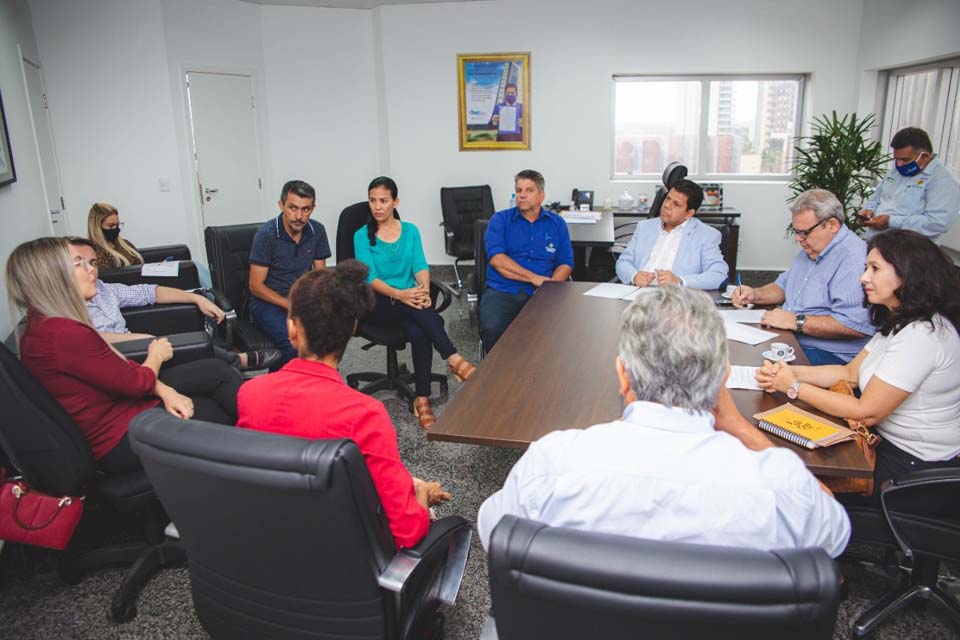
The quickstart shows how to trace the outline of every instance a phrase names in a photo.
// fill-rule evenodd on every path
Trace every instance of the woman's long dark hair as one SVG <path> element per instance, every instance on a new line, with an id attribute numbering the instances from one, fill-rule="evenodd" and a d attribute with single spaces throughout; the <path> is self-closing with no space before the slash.
<path id="1" fill-rule="evenodd" d="M 934 327 L 932 318 L 936 314 L 943 315 L 960 335 L 960 271 L 938 246 L 928 238 L 914 231 L 894 229 L 875 235 L 868 243 L 868 251 L 876 249 L 887 263 L 891 263 L 902 284 L 893 292 L 900 305 L 893 311 L 881 304 L 867 304 L 871 322 L 882 335 L 895 334 L 913 321 L 927 321 Z"/>
<path id="2" fill-rule="evenodd" d="M 366 265 L 356 260 L 348 259 L 337 263 L 335 268 L 308 271 L 296 280 L 289 293 L 290 305 L 290 318 L 299 321 L 303 327 L 309 353 L 321 357 L 334 353 L 341 358 L 358 322 L 362 320 L 371 309 L 374 303 L 373 293 L 367 281 L 369 271 Z"/>
<path id="3" fill-rule="evenodd" d="M 391 178 L 384 176 L 380 176 L 371 181 L 368 187 L 368 194 L 372 189 L 382 187 L 387 189 L 391 194 L 394 201 L 398 196 L 398 188 L 396 182 Z M 376 221 L 371 212 L 368 217 L 367 224 L 367 234 L 371 246 L 375 246 L 376 240 L 375 238 L 378 226 Z M 399 221 L 400 217 L 395 209 L 392 216 Z"/>

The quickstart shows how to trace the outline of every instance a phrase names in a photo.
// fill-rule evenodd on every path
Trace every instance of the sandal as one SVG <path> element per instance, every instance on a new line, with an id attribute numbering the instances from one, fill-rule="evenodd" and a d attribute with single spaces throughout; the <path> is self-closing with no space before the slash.
<path id="1" fill-rule="evenodd" d="M 449 371 L 458 381 L 462 383 L 471 377 L 476 370 L 476 367 L 469 362 L 463 357 L 459 362 L 456 367 L 451 364 L 448 364 Z"/>
<path id="2" fill-rule="evenodd" d="M 428 430 L 432 427 L 436 420 L 431 408 L 429 398 L 423 397 L 415 397 L 413 404 L 413 413 L 418 419 L 420 427 Z"/>

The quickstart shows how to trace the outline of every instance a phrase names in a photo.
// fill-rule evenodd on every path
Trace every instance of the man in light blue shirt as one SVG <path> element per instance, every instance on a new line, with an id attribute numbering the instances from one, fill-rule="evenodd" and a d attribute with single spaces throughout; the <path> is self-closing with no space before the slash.
<path id="1" fill-rule="evenodd" d="M 665 197 L 658 218 L 638 222 L 630 242 L 615 264 L 621 282 L 639 287 L 678 284 L 703 289 L 717 289 L 727 281 L 728 268 L 720 250 L 721 235 L 717 230 L 693 217 L 703 200 L 703 189 L 695 182 L 684 179 L 674 184 Z"/>
<path id="2" fill-rule="evenodd" d="M 866 243 L 845 227 L 842 205 L 831 192 L 813 188 L 801 194 L 791 204 L 792 230 L 802 250 L 795 257 L 788 271 L 781 274 L 776 281 L 759 288 L 744 286 L 734 289 L 733 301 L 735 305 L 758 304 L 783 306 L 765 312 L 761 323 L 775 328 L 795 331 L 799 343 L 811 364 L 844 364 L 856 356 L 876 330 L 870 323 L 859 278 L 866 265 Z"/>
<path id="3" fill-rule="evenodd" d="M 483 502 L 478 515 L 478 534 L 487 549 L 491 532 L 505 513 L 562 527 L 670 541 L 764 549 L 802 548 L 819 545 L 834 558 L 844 550 L 851 532 L 847 513 L 790 449 L 775 447 L 759 429 L 741 416 L 724 384 L 728 373 L 728 348 L 724 324 L 708 295 L 694 289 L 667 285 L 638 298 L 623 314 L 615 369 L 619 388 L 627 405 L 622 419 L 588 428 L 556 431 L 531 444 L 509 474 L 502 489 Z"/>
<path id="4" fill-rule="evenodd" d="M 960 212 L 960 183 L 935 156 L 929 136 L 921 128 L 908 127 L 896 133 L 890 144 L 894 152 L 894 166 L 881 181 L 858 215 L 868 231 L 868 239 L 878 232 L 888 228 L 913 230 L 934 240 L 951 228 Z"/>

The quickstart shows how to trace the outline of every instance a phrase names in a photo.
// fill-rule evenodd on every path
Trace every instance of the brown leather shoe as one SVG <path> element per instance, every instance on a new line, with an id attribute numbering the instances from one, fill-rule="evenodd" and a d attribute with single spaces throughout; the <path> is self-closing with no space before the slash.
<path id="1" fill-rule="evenodd" d="M 413 405 L 413 413 L 418 419 L 420 427 L 428 430 L 432 427 L 436 420 L 431 408 L 429 398 L 425 397 L 415 397 Z"/>
<path id="2" fill-rule="evenodd" d="M 459 362 L 455 368 L 452 364 L 448 364 L 449 371 L 459 382 L 463 382 L 471 377 L 476 370 L 476 367 L 469 362 L 463 357 Z"/>

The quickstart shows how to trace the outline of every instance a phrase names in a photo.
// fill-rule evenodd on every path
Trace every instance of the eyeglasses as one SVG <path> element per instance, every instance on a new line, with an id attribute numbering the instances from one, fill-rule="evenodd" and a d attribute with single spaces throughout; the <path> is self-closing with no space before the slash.
<path id="1" fill-rule="evenodd" d="M 119 223 L 112 225 L 108 225 L 102 228 L 105 230 L 120 229 L 122 230 L 125 225 L 124 221 Z"/>
<path id="2" fill-rule="evenodd" d="M 805 230 L 799 230 L 792 226 L 790 227 L 790 231 L 794 234 L 801 240 L 806 240 L 810 233 L 815 229 L 821 225 L 829 220 L 829 218 L 827 218 L 816 223 L 816 224 Z"/>
<path id="3" fill-rule="evenodd" d="M 76 257 L 74 260 L 74 268 L 81 268 L 88 271 L 98 270 L 98 263 L 96 258 L 92 259 L 87 259 L 80 257 Z"/>

